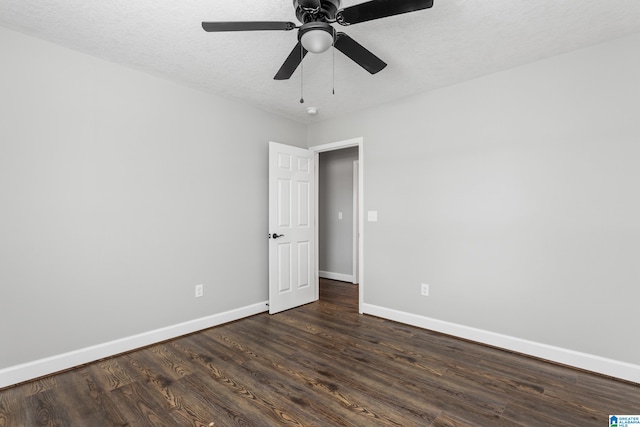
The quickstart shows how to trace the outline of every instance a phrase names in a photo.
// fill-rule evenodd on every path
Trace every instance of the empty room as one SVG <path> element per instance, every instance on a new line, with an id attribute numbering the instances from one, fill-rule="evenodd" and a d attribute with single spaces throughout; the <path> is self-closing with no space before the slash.
<path id="1" fill-rule="evenodd" d="M 0 426 L 231 426 L 238 425 L 567 426 L 640 425 L 640 351 L 638 309 L 640 298 L 640 106 L 640 4 L 637 0 L 495 1 L 467 0 L 244 0 L 107 2 L 0 0 Z"/>

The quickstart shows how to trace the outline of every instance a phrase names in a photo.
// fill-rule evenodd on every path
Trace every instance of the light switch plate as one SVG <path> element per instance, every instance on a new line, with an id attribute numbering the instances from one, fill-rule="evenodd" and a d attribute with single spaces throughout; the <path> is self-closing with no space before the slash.
<path id="1" fill-rule="evenodd" d="M 369 222 L 377 222 L 378 218 L 377 215 L 377 211 L 368 211 L 368 213 L 367 217 Z"/>

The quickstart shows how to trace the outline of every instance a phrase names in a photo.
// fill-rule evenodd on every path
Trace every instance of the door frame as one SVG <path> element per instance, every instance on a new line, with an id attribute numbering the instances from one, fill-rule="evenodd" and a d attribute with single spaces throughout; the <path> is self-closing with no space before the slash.
<path id="1" fill-rule="evenodd" d="M 360 212 L 359 205 L 359 193 L 360 195 L 359 186 L 360 181 L 359 170 L 359 160 L 355 160 L 353 163 L 353 206 L 352 231 L 353 229 L 352 242 L 353 247 L 352 252 L 352 283 L 356 284 L 359 283 L 359 239 L 360 233 L 359 226 L 360 222 L 359 213 Z"/>
<path id="2" fill-rule="evenodd" d="M 364 294 L 364 247 L 364 173 L 363 136 L 351 139 L 320 145 L 309 147 L 309 150 L 314 153 L 315 164 L 319 165 L 319 154 L 323 152 L 338 150 L 343 148 L 358 147 L 358 160 L 359 164 L 358 173 L 358 233 L 359 237 L 358 242 L 358 261 L 359 299 L 358 310 L 360 314 L 363 314 Z M 315 236 L 315 273 L 316 283 L 319 283 L 319 229 L 318 225 L 319 211 L 319 167 L 315 167 L 315 207 L 316 213 Z M 319 299 L 319 286 L 316 286 L 316 299 Z"/>

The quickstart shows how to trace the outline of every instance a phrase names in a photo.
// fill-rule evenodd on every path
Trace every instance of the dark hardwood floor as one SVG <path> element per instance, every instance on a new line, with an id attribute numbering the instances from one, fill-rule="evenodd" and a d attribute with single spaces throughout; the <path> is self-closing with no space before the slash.
<path id="1" fill-rule="evenodd" d="M 640 414 L 640 386 L 610 379 L 460 340 L 436 333 L 357 313 L 357 286 L 334 281 L 322 280 L 320 301 L 273 316 L 262 314 L 0 391 L 0 427 L 27 426 L 261 426 L 284 425 L 317 426 L 607 426 L 609 414 Z"/>

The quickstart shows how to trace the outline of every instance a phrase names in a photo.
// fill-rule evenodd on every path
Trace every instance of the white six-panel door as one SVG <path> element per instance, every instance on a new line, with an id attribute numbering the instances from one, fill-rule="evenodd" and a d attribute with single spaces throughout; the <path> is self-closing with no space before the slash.
<path id="1" fill-rule="evenodd" d="M 315 272 L 315 261 L 315 174 L 314 153 L 306 149 L 270 142 L 269 147 L 269 312 L 273 314 L 317 300 Z"/>

